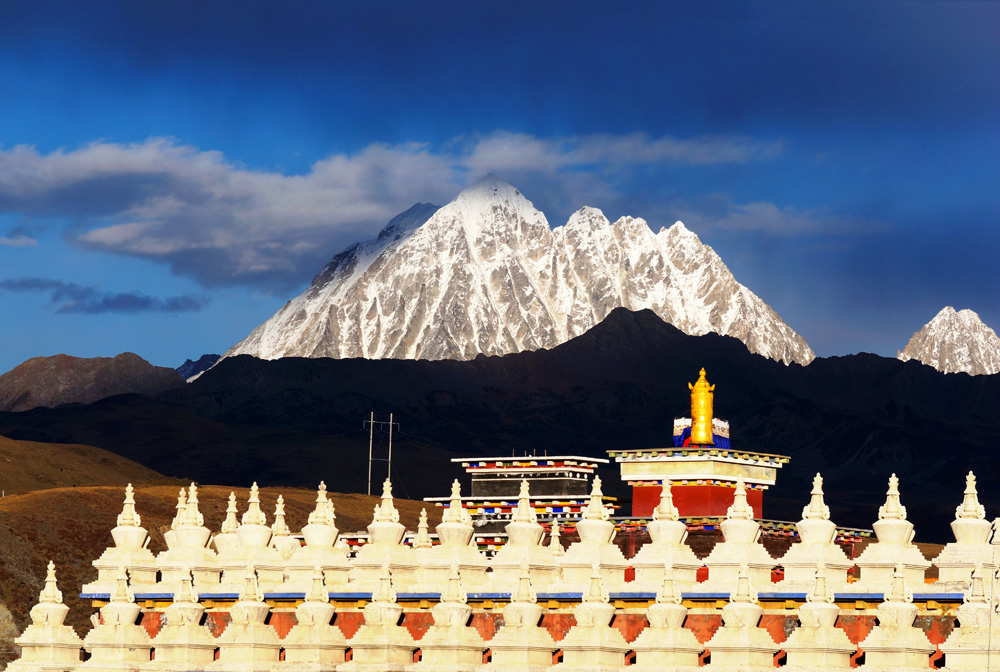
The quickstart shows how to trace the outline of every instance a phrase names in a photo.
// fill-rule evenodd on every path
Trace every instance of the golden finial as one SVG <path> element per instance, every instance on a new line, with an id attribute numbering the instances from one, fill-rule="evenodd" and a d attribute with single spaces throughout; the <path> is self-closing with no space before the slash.
<path id="1" fill-rule="evenodd" d="M 710 385 L 706 378 L 706 372 L 703 367 L 699 372 L 699 377 L 695 384 L 688 384 L 691 391 L 691 445 L 714 445 L 713 428 L 713 402 L 715 385 Z"/>

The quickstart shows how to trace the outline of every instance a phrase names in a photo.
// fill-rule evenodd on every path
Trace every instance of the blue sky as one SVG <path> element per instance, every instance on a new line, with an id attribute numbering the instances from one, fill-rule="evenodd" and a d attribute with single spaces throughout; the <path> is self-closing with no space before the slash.
<path id="1" fill-rule="evenodd" d="M 109 356 L 130 350 L 162 366 L 228 348 L 300 291 L 329 258 L 355 240 L 372 237 L 392 216 L 418 201 L 441 204 L 490 171 L 516 186 L 558 226 L 581 205 L 600 207 L 611 220 L 626 214 L 645 218 L 655 229 L 681 219 L 720 254 L 738 278 L 766 301 L 823 356 L 866 351 L 891 356 L 944 305 L 972 309 L 999 328 L 1000 184 L 1000 2 L 627 2 L 419 2 L 294 1 L 288 2 L 0 2 L 0 372 L 37 355 Z"/>

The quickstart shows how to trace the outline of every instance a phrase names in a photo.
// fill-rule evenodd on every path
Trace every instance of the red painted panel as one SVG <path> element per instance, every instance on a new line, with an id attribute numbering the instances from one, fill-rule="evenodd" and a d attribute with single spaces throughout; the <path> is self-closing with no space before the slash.
<path id="1" fill-rule="evenodd" d="M 428 611 L 421 611 L 417 612 L 405 612 L 403 616 L 402 625 L 407 629 L 414 640 L 420 640 L 425 635 L 427 631 L 433 624 L 433 615 Z"/>
<path id="2" fill-rule="evenodd" d="M 502 613 L 497 612 L 495 613 L 474 613 L 471 620 L 470 627 L 476 628 L 476 630 L 485 641 L 490 641 L 503 624 L 503 617 Z"/>
<path id="3" fill-rule="evenodd" d="M 722 625 L 721 613 L 715 614 L 690 614 L 689 612 L 683 625 L 693 632 L 699 642 L 703 644 L 709 640 Z"/>
<path id="4" fill-rule="evenodd" d="M 224 631 L 231 620 L 228 612 L 206 612 L 206 624 L 213 637 L 218 638 Z"/>
<path id="5" fill-rule="evenodd" d="M 159 632 L 163 624 L 162 612 L 143 612 L 141 619 L 140 624 L 147 632 L 150 638 L 155 637 Z"/>
<path id="6" fill-rule="evenodd" d="M 873 628 L 875 623 L 875 615 L 839 615 L 834 625 L 843 630 L 853 644 L 857 644 L 866 638 Z"/>
<path id="7" fill-rule="evenodd" d="M 798 621 L 796 615 L 774 614 L 763 614 L 758 626 L 768 632 L 776 644 L 780 644 L 787 640 L 788 637 L 797 625 Z"/>
<path id="8" fill-rule="evenodd" d="M 275 631 L 280 638 L 284 639 L 293 626 L 297 624 L 297 619 L 294 612 L 279 612 L 271 611 L 268 623 Z"/>
<path id="9" fill-rule="evenodd" d="M 334 622 L 334 625 L 340 628 L 345 638 L 349 639 L 353 637 L 364 623 L 364 617 L 363 612 L 358 611 L 356 612 L 337 612 Z"/>
<path id="10" fill-rule="evenodd" d="M 955 616 L 929 616 L 918 616 L 915 621 L 914 626 L 923 630 L 928 639 L 931 644 L 938 645 L 947 640 L 955 626 Z"/>
<path id="11" fill-rule="evenodd" d="M 611 622 L 611 626 L 619 630 L 626 642 L 630 643 L 634 641 L 648 625 L 649 623 L 645 616 L 638 614 L 617 613 Z"/>
<path id="12" fill-rule="evenodd" d="M 719 485 L 674 485 L 671 489 L 673 501 L 681 516 L 725 516 L 735 497 L 735 488 Z M 651 516 L 653 511 L 658 504 L 662 487 L 658 486 L 633 486 L 633 515 L 639 517 Z M 763 490 L 748 489 L 747 498 L 756 518 L 762 518 L 762 504 Z"/>
<path id="13" fill-rule="evenodd" d="M 573 614 L 553 613 L 547 613 L 542 616 L 540 625 L 548 630 L 554 641 L 561 641 L 568 633 L 571 628 L 577 624 Z"/>

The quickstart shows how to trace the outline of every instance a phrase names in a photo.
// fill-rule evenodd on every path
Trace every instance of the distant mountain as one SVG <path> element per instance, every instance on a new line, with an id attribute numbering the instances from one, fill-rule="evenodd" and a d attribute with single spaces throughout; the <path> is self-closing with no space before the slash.
<path id="1" fill-rule="evenodd" d="M 304 357 L 426 359 L 471 359 L 480 354 L 499 355 L 554 347 L 583 333 L 606 318 L 614 308 L 649 309 L 687 334 L 719 333 L 741 339 L 751 351 L 785 363 L 808 363 L 815 357 L 810 347 L 766 303 L 737 281 L 716 253 L 680 222 L 655 234 L 644 220 L 625 216 L 612 224 L 599 210 L 585 207 L 573 214 L 566 225 L 552 229 L 546 219 L 517 189 L 490 175 L 441 208 L 420 203 L 392 220 L 375 240 L 357 244 L 337 255 L 314 279 L 311 286 L 223 356 L 249 354 L 259 358 Z"/>
<path id="2" fill-rule="evenodd" d="M 196 362 L 188 359 L 180 366 L 176 370 L 181 377 L 190 382 L 217 363 L 221 357 L 219 354 L 203 354 Z"/>
<path id="3" fill-rule="evenodd" d="M 777 484 L 765 495 L 764 516 L 797 521 L 816 472 L 822 472 L 835 523 L 870 528 L 884 499 L 889 474 L 899 474 L 903 499 L 920 540 L 950 540 L 949 523 L 962 496 L 965 473 L 974 469 L 989 517 L 1000 515 L 1000 416 L 1000 376 L 952 376 L 920 364 L 865 354 L 817 359 L 808 366 L 786 365 L 751 354 L 738 339 L 716 335 L 687 336 L 649 311 L 616 310 L 586 334 L 552 349 L 459 361 L 283 358 L 269 362 L 246 356 L 227 358 L 192 383 L 163 393 L 156 399 L 135 395 L 118 396 L 89 405 L 0 414 L 0 433 L 17 439 L 94 444 L 171 475 L 212 483 L 313 486 L 320 477 L 334 490 L 365 492 L 369 433 L 362 423 L 372 412 L 385 421 L 391 411 L 399 424 L 393 436 L 393 480 L 401 494 L 414 498 L 446 494 L 451 479 L 463 476 L 449 458 L 543 452 L 605 457 L 607 449 L 662 447 L 671 437 L 673 418 L 689 414 L 689 388 L 703 365 L 715 389 L 715 415 L 731 421 L 733 446 L 747 450 L 788 455 L 793 459 L 779 471 Z M 601 471 L 609 495 L 628 497 L 614 462 Z M 376 483 L 384 476 L 385 463 L 376 463 Z M 376 435 L 376 450 L 385 449 L 386 436 Z"/>
<path id="4" fill-rule="evenodd" d="M 1000 339 L 994 330 L 983 323 L 977 313 L 968 309 L 957 311 L 952 306 L 946 306 L 928 323 L 912 337 L 904 349 L 898 352 L 897 358 L 902 361 L 913 359 L 946 373 L 964 372 L 973 375 L 991 375 L 1000 372 Z"/>
<path id="5" fill-rule="evenodd" d="M 183 385 L 183 380 L 175 370 L 153 365 L 133 353 L 123 353 L 111 358 L 78 358 L 63 354 L 47 357 L 38 357 L 27 360 L 10 371 L 0 376 L 0 411 L 22 411 L 41 406 L 53 407 L 69 403 L 90 403 L 109 396 L 128 393 L 155 395 L 165 390 Z"/>

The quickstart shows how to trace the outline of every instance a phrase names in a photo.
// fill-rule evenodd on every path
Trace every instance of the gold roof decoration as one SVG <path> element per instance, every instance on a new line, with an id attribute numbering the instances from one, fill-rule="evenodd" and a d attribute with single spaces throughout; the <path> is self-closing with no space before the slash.
<path id="1" fill-rule="evenodd" d="M 715 385 L 709 384 L 706 378 L 706 372 L 703 367 L 700 371 L 698 380 L 694 384 L 688 383 L 691 393 L 691 445 L 714 445 L 713 426 L 713 406 Z"/>

